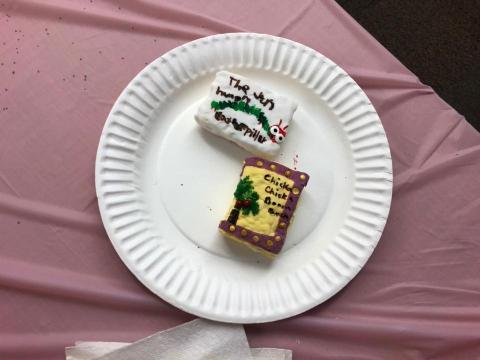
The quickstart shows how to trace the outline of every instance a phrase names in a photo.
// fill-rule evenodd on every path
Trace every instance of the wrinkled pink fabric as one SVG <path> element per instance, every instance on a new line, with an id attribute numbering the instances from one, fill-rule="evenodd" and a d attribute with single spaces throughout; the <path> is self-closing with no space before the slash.
<path id="1" fill-rule="evenodd" d="M 194 318 L 163 302 L 138 283 L 121 262 L 109 242 L 100 219 L 94 187 L 94 161 L 99 137 L 110 107 L 128 82 L 148 63 L 175 46 L 194 39 L 219 32 L 252 31 L 287 37 L 316 49 L 343 67 L 363 88 L 379 112 L 391 146 L 394 169 L 394 192 L 391 212 L 382 239 L 367 265 L 345 289 L 327 302 L 299 316 L 274 323 L 246 326 L 250 346 L 292 348 L 295 359 L 475 359 L 480 354 L 480 136 L 462 117 L 412 74 L 332 1 L 211 1 L 207 0 L 133 1 L 0 0 L 0 359 L 63 359 L 63 348 L 79 340 L 132 341 Z"/>

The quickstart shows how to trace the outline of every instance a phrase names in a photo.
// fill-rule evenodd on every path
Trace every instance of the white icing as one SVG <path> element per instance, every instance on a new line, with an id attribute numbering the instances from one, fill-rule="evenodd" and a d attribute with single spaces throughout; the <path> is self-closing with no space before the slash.
<path id="1" fill-rule="evenodd" d="M 216 76 L 211 86 L 209 96 L 199 107 L 195 115 L 195 119 L 199 125 L 217 135 L 230 140 L 254 154 L 266 157 L 273 156 L 279 152 L 281 143 L 285 140 L 293 114 L 297 108 L 297 104 L 285 97 L 257 85 L 249 79 L 242 76 L 225 71 L 219 71 Z M 219 102 L 238 102 L 242 101 L 250 107 L 254 106 L 262 111 L 269 124 L 270 135 L 255 115 L 228 107 L 216 110 L 212 108 L 212 101 Z M 234 124 L 241 129 L 237 131 Z"/>

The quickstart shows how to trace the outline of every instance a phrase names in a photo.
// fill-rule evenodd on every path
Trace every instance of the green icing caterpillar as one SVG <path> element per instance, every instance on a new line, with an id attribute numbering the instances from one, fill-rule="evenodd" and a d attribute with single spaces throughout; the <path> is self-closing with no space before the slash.
<path id="1" fill-rule="evenodd" d="M 249 105 L 243 101 L 236 101 L 238 102 L 230 101 L 211 101 L 211 107 L 217 111 L 222 110 L 226 108 L 230 108 L 236 111 L 239 111 L 255 116 L 264 129 L 270 138 L 272 136 L 270 128 L 270 125 L 263 111 L 259 108 L 254 105 Z"/>

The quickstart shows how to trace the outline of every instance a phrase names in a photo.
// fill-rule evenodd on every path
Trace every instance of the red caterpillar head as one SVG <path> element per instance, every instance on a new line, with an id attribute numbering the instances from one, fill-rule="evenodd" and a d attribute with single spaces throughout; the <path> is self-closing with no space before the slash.
<path id="1" fill-rule="evenodd" d="M 281 143 L 287 135 L 286 129 L 288 128 L 288 125 L 287 125 L 283 127 L 281 126 L 282 122 L 282 119 L 280 119 L 279 123 L 271 126 L 270 129 L 270 139 L 275 143 Z"/>

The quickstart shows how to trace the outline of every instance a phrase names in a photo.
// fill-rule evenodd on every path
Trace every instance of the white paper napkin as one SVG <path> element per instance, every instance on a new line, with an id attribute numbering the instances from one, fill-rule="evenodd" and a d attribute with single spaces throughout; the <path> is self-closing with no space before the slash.
<path id="1" fill-rule="evenodd" d="M 162 331 L 131 344 L 116 342 L 77 342 L 75 346 L 66 348 L 66 360 L 161 360 L 165 359 L 188 360 L 270 360 L 292 360 L 292 354 L 291 350 L 275 349 L 250 349 L 243 326 L 237 325 L 220 323 L 202 319 L 198 319 L 164 331 Z"/>

